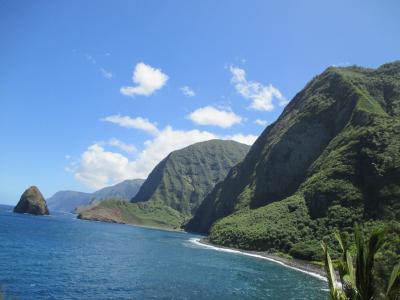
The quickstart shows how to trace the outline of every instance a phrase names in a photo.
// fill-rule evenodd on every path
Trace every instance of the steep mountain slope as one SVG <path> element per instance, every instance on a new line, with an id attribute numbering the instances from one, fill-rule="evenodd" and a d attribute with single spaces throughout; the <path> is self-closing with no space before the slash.
<path id="1" fill-rule="evenodd" d="M 132 203 L 127 204 L 116 201 L 102 203 L 88 210 L 81 212 L 78 217 L 82 219 L 104 220 L 104 221 L 174 228 L 180 227 L 184 220 L 189 218 L 196 210 L 207 193 L 213 188 L 215 184 L 226 176 L 231 167 L 241 161 L 248 151 L 249 146 L 232 141 L 212 140 L 195 144 L 171 153 L 155 167 L 143 184 L 136 196 L 132 199 Z"/>
<path id="2" fill-rule="evenodd" d="M 248 249 L 286 252 L 297 258 L 316 260 L 321 258 L 320 241 L 324 239 L 330 243 L 331 247 L 336 247 L 332 233 L 335 228 L 348 233 L 351 240 L 353 227 L 356 222 L 363 224 L 367 231 L 384 227 L 388 241 L 378 256 L 377 273 L 380 278 L 387 278 L 392 267 L 400 258 L 400 62 L 383 65 L 376 70 L 356 67 L 342 68 L 330 68 L 312 80 L 291 102 L 277 121 L 266 129 L 250 150 L 245 159 L 231 170 L 226 179 L 218 184 L 202 203 L 194 217 L 186 226 L 186 230 L 207 233 L 211 241 L 217 244 Z"/>
<path id="3" fill-rule="evenodd" d="M 60 191 L 56 193 L 51 197 L 47 199 L 48 205 L 51 210 L 65 212 L 74 212 L 79 207 L 86 206 L 93 202 L 96 202 L 111 198 L 119 200 L 128 201 L 137 193 L 140 187 L 144 181 L 143 179 L 133 179 L 131 180 L 126 180 L 122 182 L 112 186 L 101 189 L 93 193 L 86 193 L 74 191 Z"/>
<path id="4" fill-rule="evenodd" d="M 242 209 L 254 209 L 284 199 L 297 192 L 302 193 L 311 217 L 316 218 L 326 215 L 328 208 L 336 204 L 358 210 L 362 216 L 386 216 L 391 207 L 398 205 L 399 189 L 398 191 L 399 135 L 400 92 L 399 83 L 400 62 L 384 65 L 376 70 L 355 67 L 343 68 L 329 68 L 310 82 L 290 103 L 276 122 L 267 128 L 253 146 L 244 160 L 230 171 L 226 179 L 217 185 L 200 206 L 195 216 L 186 227 L 189 231 L 208 232 L 215 221 Z"/>
<path id="5" fill-rule="evenodd" d="M 97 191 L 92 194 L 93 198 L 100 201 L 106 199 L 113 199 L 127 201 L 136 195 L 145 180 L 143 179 L 133 179 L 129 180 L 126 180 L 112 186 L 106 187 Z"/>
<path id="6" fill-rule="evenodd" d="M 131 202 L 141 202 L 150 201 L 162 203 L 176 210 L 185 215 L 191 215 L 198 207 L 208 192 L 211 191 L 215 184 L 221 180 L 224 179 L 230 168 L 242 160 L 250 147 L 234 141 L 216 140 L 201 142 L 171 153 L 162 161 L 156 166 Z"/>

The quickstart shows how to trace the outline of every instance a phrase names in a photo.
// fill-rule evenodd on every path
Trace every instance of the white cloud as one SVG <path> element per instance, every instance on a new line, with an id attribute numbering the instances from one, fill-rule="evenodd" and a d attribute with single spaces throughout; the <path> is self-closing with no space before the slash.
<path id="1" fill-rule="evenodd" d="M 79 181 L 88 186 L 95 189 L 99 189 L 115 182 L 123 181 L 130 173 L 129 160 L 121 154 L 107 151 L 104 150 L 104 148 L 97 144 L 93 144 L 81 155 L 80 164 L 76 173 L 75 174 L 75 178 Z"/>
<path id="2" fill-rule="evenodd" d="M 207 106 L 205 107 L 199 108 L 194 111 L 187 116 L 192 121 L 197 124 L 204 125 L 211 125 L 218 126 L 224 128 L 228 128 L 234 125 L 242 122 L 242 117 L 238 116 L 234 112 L 225 110 L 220 110 L 212 106 Z"/>
<path id="3" fill-rule="evenodd" d="M 169 77 L 159 69 L 154 68 L 141 62 L 136 65 L 133 75 L 132 79 L 136 86 L 126 86 L 121 88 L 120 92 L 125 95 L 132 96 L 137 95 L 141 95 L 148 96 L 152 94 L 156 91 L 162 88 L 166 83 Z"/>
<path id="4" fill-rule="evenodd" d="M 112 73 L 107 71 L 103 68 L 100 68 L 101 74 L 102 74 L 104 78 L 109 79 L 109 80 L 113 78 L 113 74 Z"/>
<path id="5" fill-rule="evenodd" d="M 154 137 L 144 142 L 143 149 L 136 155 L 134 159 L 130 159 L 122 154 L 116 152 L 106 151 L 103 146 L 108 145 L 115 146 L 125 151 L 134 149 L 125 147 L 135 147 L 132 145 L 126 144 L 116 139 L 111 139 L 107 142 L 102 142 L 96 143 L 88 147 L 81 155 L 79 162 L 70 165 L 65 169 L 75 174 L 75 178 L 82 183 L 93 189 L 97 189 L 120 182 L 126 179 L 141 178 L 146 178 L 155 166 L 171 152 L 180 149 L 198 142 L 221 138 L 221 139 L 232 140 L 251 145 L 257 137 L 252 135 L 237 134 L 224 136 L 219 136 L 213 133 L 206 131 L 201 131 L 196 129 L 190 130 L 175 130 L 170 126 L 166 126 L 163 130 L 157 128 L 155 124 L 141 117 L 133 118 L 127 116 L 123 117 L 118 115 L 108 117 L 103 120 L 112 122 L 124 127 L 133 128 L 138 128 L 147 131 L 152 128 L 150 132 L 153 133 Z M 143 123 L 137 122 L 142 119 Z M 146 128 L 150 123 L 152 126 Z"/>
<path id="6" fill-rule="evenodd" d="M 238 67 L 231 66 L 230 71 L 232 74 L 231 82 L 233 83 L 237 92 L 245 98 L 251 100 L 251 103 L 249 107 L 251 109 L 263 111 L 270 111 L 274 109 L 273 99 L 277 99 L 280 106 L 284 106 L 288 103 L 287 99 L 283 96 L 281 92 L 271 84 L 265 85 L 255 81 L 247 81 L 246 76 L 245 70 Z"/>
<path id="7" fill-rule="evenodd" d="M 144 148 L 134 160 L 130 160 L 122 154 L 114 152 L 106 151 L 100 144 L 94 144 L 88 147 L 86 151 L 81 156 L 79 166 L 74 170 L 76 179 L 87 186 L 93 189 L 97 189 L 120 182 L 126 179 L 139 178 L 146 178 L 153 168 L 172 151 L 177 150 L 195 143 L 217 138 L 214 134 L 206 131 L 192 130 L 187 131 L 175 130 L 168 126 L 152 140 L 145 141 Z"/>
<path id="8" fill-rule="evenodd" d="M 139 117 L 133 118 L 132 118 L 128 116 L 114 115 L 110 115 L 100 120 L 104 121 L 119 125 L 119 126 L 127 128 L 133 128 L 142 130 L 147 132 L 153 135 L 157 135 L 159 132 L 155 123 L 150 122 L 148 119 Z"/>
<path id="9" fill-rule="evenodd" d="M 125 152 L 129 153 L 133 153 L 137 151 L 137 148 L 134 146 L 136 145 L 130 144 L 124 143 L 124 142 L 120 140 L 115 138 L 111 138 L 106 144 L 116 147 L 120 149 Z"/>
<path id="10" fill-rule="evenodd" d="M 238 133 L 240 134 L 229 135 L 231 136 L 226 136 L 222 139 L 233 140 L 244 144 L 251 145 L 255 142 L 258 137 L 259 136 L 251 135 L 245 135 Z"/>
<path id="11" fill-rule="evenodd" d="M 267 120 L 257 119 L 253 122 L 258 125 L 263 126 L 265 127 L 268 123 L 268 122 Z"/>
<path id="12" fill-rule="evenodd" d="M 188 97 L 192 97 L 196 95 L 194 91 L 194 89 L 193 91 L 190 87 L 186 86 L 181 87 L 180 89 L 184 95 Z"/>

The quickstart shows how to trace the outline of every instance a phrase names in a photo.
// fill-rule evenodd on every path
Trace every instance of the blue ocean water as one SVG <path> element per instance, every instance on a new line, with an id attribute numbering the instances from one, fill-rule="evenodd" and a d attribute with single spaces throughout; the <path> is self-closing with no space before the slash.
<path id="1" fill-rule="evenodd" d="M 208 249 L 190 242 L 195 236 L 189 234 L 148 229 L 125 225 L 103 223 L 77 220 L 72 214 L 55 214 L 48 216 L 37 216 L 14 214 L 9 206 L 0 206 L 0 283 L 7 296 L 23 299 L 172 299 L 208 300 L 213 299 L 326 299 L 327 295 L 325 282 L 309 275 L 265 260 Z"/>

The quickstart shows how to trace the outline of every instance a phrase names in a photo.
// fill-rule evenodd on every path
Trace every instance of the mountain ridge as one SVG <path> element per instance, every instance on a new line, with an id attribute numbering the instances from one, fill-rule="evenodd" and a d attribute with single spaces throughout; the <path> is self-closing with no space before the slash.
<path id="1" fill-rule="evenodd" d="M 309 82 L 291 101 L 277 121 L 266 128 L 242 162 L 233 167 L 225 179 L 216 185 L 204 200 L 194 216 L 184 228 L 188 231 L 209 234 L 209 240 L 215 244 L 237 248 L 288 254 L 295 258 L 317 261 L 322 259 L 320 243 L 324 239 L 333 251 L 333 257 L 339 253 L 333 232 L 338 229 L 352 241 L 354 224 L 362 224 L 366 232 L 385 230 L 388 241 L 377 256 L 376 274 L 381 282 L 387 280 L 395 263 L 400 259 L 400 63 L 396 61 L 374 69 L 366 69 L 358 67 L 329 68 Z"/>
<path id="2" fill-rule="evenodd" d="M 70 212 L 75 212 L 76 209 L 80 207 L 89 205 L 93 202 L 97 201 L 101 201 L 110 198 L 127 201 L 134 195 L 136 194 L 140 186 L 144 181 L 143 179 L 128 179 L 114 185 L 103 188 L 92 193 L 87 193 L 83 192 L 66 190 L 67 191 L 58 191 L 52 196 L 47 199 L 48 205 L 50 209 L 55 211 Z"/>
<path id="3" fill-rule="evenodd" d="M 192 214 L 193 210 L 196 210 L 199 204 L 216 183 L 224 178 L 227 172 L 232 166 L 242 159 L 250 147 L 247 145 L 232 141 L 214 139 L 204 142 L 197 143 L 176 151 L 172 152 L 155 167 L 134 198 L 130 202 L 160 201 L 177 210 L 184 214 Z M 216 152 L 220 152 L 218 161 L 214 158 Z M 173 177 L 181 179 L 175 182 L 171 180 Z M 182 198 L 188 199 L 187 203 L 182 203 Z"/>
<path id="4" fill-rule="evenodd" d="M 90 219 L 114 222 L 166 227 L 177 229 L 188 219 L 197 208 L 206 194 L 217 182 L 225 177 L 230 168 L 241 160 L 245 155 L 250 147 L 234 141 L 218 140 L 212 140 L 194 144 L 179 150 L 173 151 L 154 168 L 130 204 L 113 201 L 102 203 L 88 210 L 81 212 L 78 217 L 84 219 Z"/>
<path id="5" fill-rule="evenodd" d="M 322 153 L 332 139 L 343 129 L 350 120 L 355 109 L 359 112 L 356 117 L 359 123 L 365 116 L 364 111 L 370 109 L 376 114 L 385 115 L 384 110 L 361 91 L 348 78 L 350 72 L 360 76 L 359 72 L 372 73 L 387 70 L 392 73 L 398 69 L 399 61 L 393 64 L 386 64 L 375 70 L 356 67 L 344 68 L 329 68 L 309 82 L 303 90 L 298 93 L 288 105 L 277 121 L 267 127 L 252 147 L 243 162 L 232 169 L 225 180 L 214 189 L 204 201 L 198 212 L 202 218 L 194 218 L 187 226 L 188 230 L 207 232 L 215 220 L 220 218 L 244 207 L 257 208 L 272 202 L 282 200 L 295 192 L 308 175 L 306 171 L 311 165 Z M 222 198 L 235 200 L 221 203 L 210 203 Z M 393 106 L 390 111 L 398 111 L 398 107 Z M 326 101 L 315 101 L 319 97 Z M 215 206 L 216 210 L 212 210 L 210 206 Z"/>

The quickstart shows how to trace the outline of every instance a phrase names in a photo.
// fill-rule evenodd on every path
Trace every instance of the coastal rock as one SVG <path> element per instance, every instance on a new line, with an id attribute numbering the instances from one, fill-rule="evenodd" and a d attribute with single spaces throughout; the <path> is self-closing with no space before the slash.
<path id="1" fill-rule="evenodd" d="M 20 199 L 17 205 L 15 206 L 14 211 L 16 213 L 27 213 L 35 215 L 49 215 L 49 211 L 45 200 L 43 196 L 39 190 L 36 186 L 32 186 L 25 190 Z"/>

